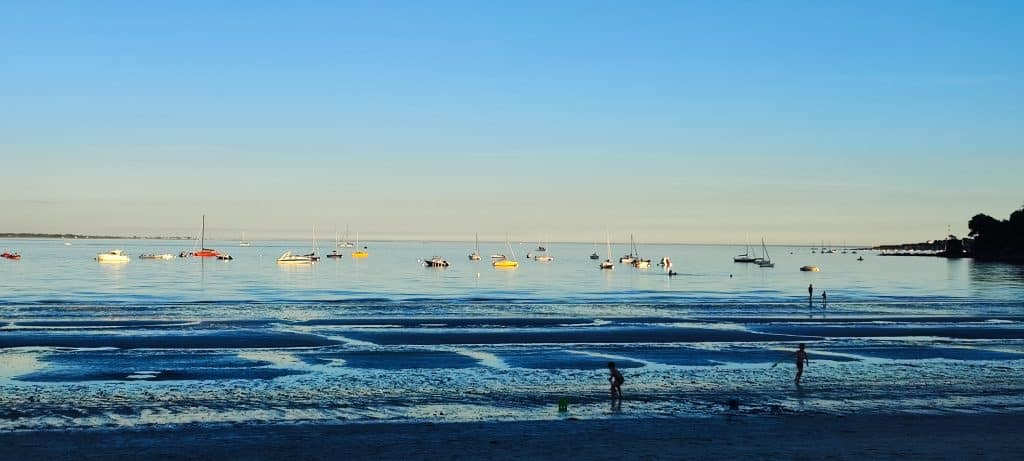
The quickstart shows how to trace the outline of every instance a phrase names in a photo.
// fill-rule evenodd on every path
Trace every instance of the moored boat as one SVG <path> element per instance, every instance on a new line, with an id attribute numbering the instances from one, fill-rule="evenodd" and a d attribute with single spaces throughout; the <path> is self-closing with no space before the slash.
<path id="1" fill-rule="evenodd" d="M 815 265 L 805 265 L 800 268 L 801 271 L 812 272 L 816 272 L 821 271 L 819 267 Z"/>
<path id="2" fill-rule="evenodd" d="M 446 260 L 439 256 L 434 256 L 428 260 L 424 260 L 424 265 L 427 267 L 447 267 L 451 264 Z"/>
<path id="3" fill-rule="evenodd" d="M 325 255 L 328 258 L 342 258 L 343 254 L 338 252 L 337 250 L 332 250 L 331 252 Z"/>
<path id="4" fill-rule="evenodd" d="M 18 253 L 13 253 L 5 252 L 1 254 L 0 253 L 0 257 L 11 260 L 20 260 L 22 256 Z"/>
<path id="5" fill-rule="evenodd" d="M 202 223 L 200 239 L 198 249 L 192 252 L 191 255 L 195 257 L 216 257 L 220 255 L 218 251 L 213 249 L 205 248 L 205 214 L 202 217 Z"/>
<path id="6" fill-rule="evenodd" d="M 161 259 L 165 260 L 174 259 L 177 257 L 175 255 L 168 253 L 163 254 L 145 254 L 139 255 L 139 259 Z"/>
<path id="7" fill-rule="evenodd" d="M 276 262 L 280 264 L 311 264 L 315 261 L 308 255 L 296 255 L 289 251 L 287 251 L 277 258 Z"/>
<path id="8" fill-rule="evenodd" d="M 122 250 L 118 249 L 114 249 L 104 253 L 100 253 L 96 255 L 95 260 L 101 262 L 128 262 L 131 258 Z"/>
<path id="9" fill-rule="evenodd" d="M 517 268 L 519 264 L 515 259 L 516 259 L 514 250 L 509 243 L 508 236 L 506 236 L 506 244 L 509 251 L 512 255 L 512 259 L 507 259 L 504 255 L 500 255 L 502 259 L 495 259 L 494 255 L 492 255 L 492 266 L 496 268 Z"/>

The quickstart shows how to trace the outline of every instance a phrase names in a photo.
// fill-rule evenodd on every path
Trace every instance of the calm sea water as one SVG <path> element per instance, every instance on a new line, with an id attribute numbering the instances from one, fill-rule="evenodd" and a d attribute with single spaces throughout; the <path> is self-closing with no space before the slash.
<path id="1" fill-rule="evenodd" d="M 583 418 L 726 413 L 725 400 L 739 398 L 742 412 L 951 411 L 1020 411 L 1024 406 L 1024 267 L 922 257 L 879 257 L 873 252 L 815 255 L 807 248 L 768 247 L 775 269 L 731 262 L 744 249 L 728 246 L 640 245 L 640 254 L 655 261 L 670 256 L 679 275 L 669 278 L 660 267 L 642 270 L 619 264 L 613 271 L 601 271 L 588 256 L 595 251 L 606 257 L 604 244 L 549 244 L 550 263 L 525 259 L 537 244 L 513 244 L 521 266 L 513 271 L 491 268 L 488 254 L 509 252 L 504 243 L 480 243 L 484 261 L 468 261 L 472 243 L 368 242 L 370 257 L 355 261 L 349 255 L 304 266 L 280 266 L 274 260 L 284 251 L 309 252 L 310 242 L 206 243 L 235 257 L 232 261 L 205 259 L 140 260 L 138 254 L 191 251 L 192 242 L 141 240 L 74 240 L 0 240 L 0 250 L 21 252 L 21 261 L 0 260 L 0 427 L 18 429 L 192 423 L 351 420 L 447 420 L 557 418 L 554 402 L 565 396 L 572 401 L 569 415 Z M 604 363 L 616 360 L 627 375 L 626 401 L 618 406 L 607 403 Z M 808 343 L 812 360 L 803 386 L 793 386 L 790 353 L 798 342 Z M 91 258 L 114 247 L 126 250 L 134 258 L 127 264 L 99 264 Z M 424 268 L 421 260 L 437 255 L 449 259 L 451 268 Z M 615 260 L 629 250 L 620 243 L 611 249 Z M 798 271 L 806 263 L 820 266 L 820 273 Z M 815 285 L 813 304 L 808 304 L 807 285 Z M 321 255 L 333 249 L 331 242 L 321 242 Z M 828 292 L 828 305 L 821 305 L 820 291 Z"/>

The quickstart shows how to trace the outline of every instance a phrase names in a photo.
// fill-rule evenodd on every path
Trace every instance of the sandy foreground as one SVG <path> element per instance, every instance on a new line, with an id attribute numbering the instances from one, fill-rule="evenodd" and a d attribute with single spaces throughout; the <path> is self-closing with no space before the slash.
<path id="1" fill-rule="evenodd" d="M 852 415 L 718 416 L 706 418 L 618 419 L 459 423 L 372 423 L 285 425 L 184 426 L 141 429 L 10 432 L 0 434 L 0 459 L 171 459 L 175 460 L 234 459 L 335 460 L 340 459 L 775 459 L 1020 459 L 1024 450 L 1024 414 L 985 414 L 981 415 Z"/>

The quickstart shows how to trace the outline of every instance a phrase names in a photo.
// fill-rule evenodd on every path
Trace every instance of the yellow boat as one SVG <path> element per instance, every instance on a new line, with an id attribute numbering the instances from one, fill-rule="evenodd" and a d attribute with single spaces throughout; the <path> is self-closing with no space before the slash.
<path id="1" fill-rule="evenodd" d="M 368 257 L 368 253 L 369 252 L 365 251 L 365 246 L 363 250 L 358 250 L 354 252 L 351 254 L 352 258 L 364 258 Z M 357 231 L 356 238 L 356 247 L 358 247 L 359 240 L 358 233 Z"/>
<path id="2" fill-rule="evenodd" d="M 515 253 L 510 244 L 508 240 L 508 236 L 506 234 L 506 244 L 510 253 L 513 255 L 511 259 L 506 258 L 493 261 L 492 266 L 496 268 L 518 268 L 518 263 L 516 260 Z"/>

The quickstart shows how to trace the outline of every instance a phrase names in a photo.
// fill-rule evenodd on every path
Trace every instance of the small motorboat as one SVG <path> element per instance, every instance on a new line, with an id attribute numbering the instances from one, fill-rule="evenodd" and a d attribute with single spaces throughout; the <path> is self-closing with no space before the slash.
<path id="1" fill-rule="evenodd" d="M 543 246 L 538 246 L 535 251 L 543 252 L 547 251 L 545 247 Z"/>
<path id="2" fill-rule="evenodd" d="M 533 259 L 537 261 L 546 262 L 548 262 L 553 261 L 553 257 L 549 255 L 535 255 Z"/>
<path id="3" fill-rule="evenodd" d="M 343 254 L 338 252 L 337 250 L 332 250 L 331 252 L 326 255 L 324 255 L 328 258 L 342 258 Z"/>
<path id="4" fill-rule="evenodd" d="M 289 251 L 285 251 L 276 261 L 280 264 L 311 264 L 315 261 L 308 255 L 296 255 Z"/>
<path id="5" fill-rule="evenodd" d="M 595 252 L 591 254 L 589 258 L 592 260 L 596 260 L 599 259 L 599 255 Z"/>
<path id="6" fill-rule="evenodd" d="M 161 259 L 166 260 L 173 259 L 177 256 L 169 253 L 163 254 L 143 254 L 139 256 L 139 259 Z"/>
<path id="7" fill-rule="evenodd" d="M 811 272 L 816 272 L 821 271 L 819 267 L 815 265 L 805 265 L 800 268 L 800 271 Z"/>
<path id="8" fill-rule="evenodd" d="M 434 256 L 428 260 L 424 260 L 425 267 L 449 267 L 450 263 L 442 257 Z"/>
<path id="9" fill-rule="evenodd" d="M 13 253 L 5 252 L 1 254 L 0 253 L 0 257 L 11 260 L 20 260 L 22 256 L 18 253 Z"/>
<path id="10" fill-rule="evenodd" d="M 231 255 L 224 253 L 220 253 L 216 258 L 219 260 L 233 260 L 233 258 Z"/>
<path id="11" fill-rule="evenodd" d="M 503 254 L 493 254 L 489 257 L 492 261 L 497 260 L 504 260 L 508 258 Z"/>
<path id="12" fill-rule="evenodd" d="M 128 262 L 131 258 L 122 250 L 118 249 L 114 249 L 104 253 L 98 253 L 94 259 L 100 262 Z"/>

